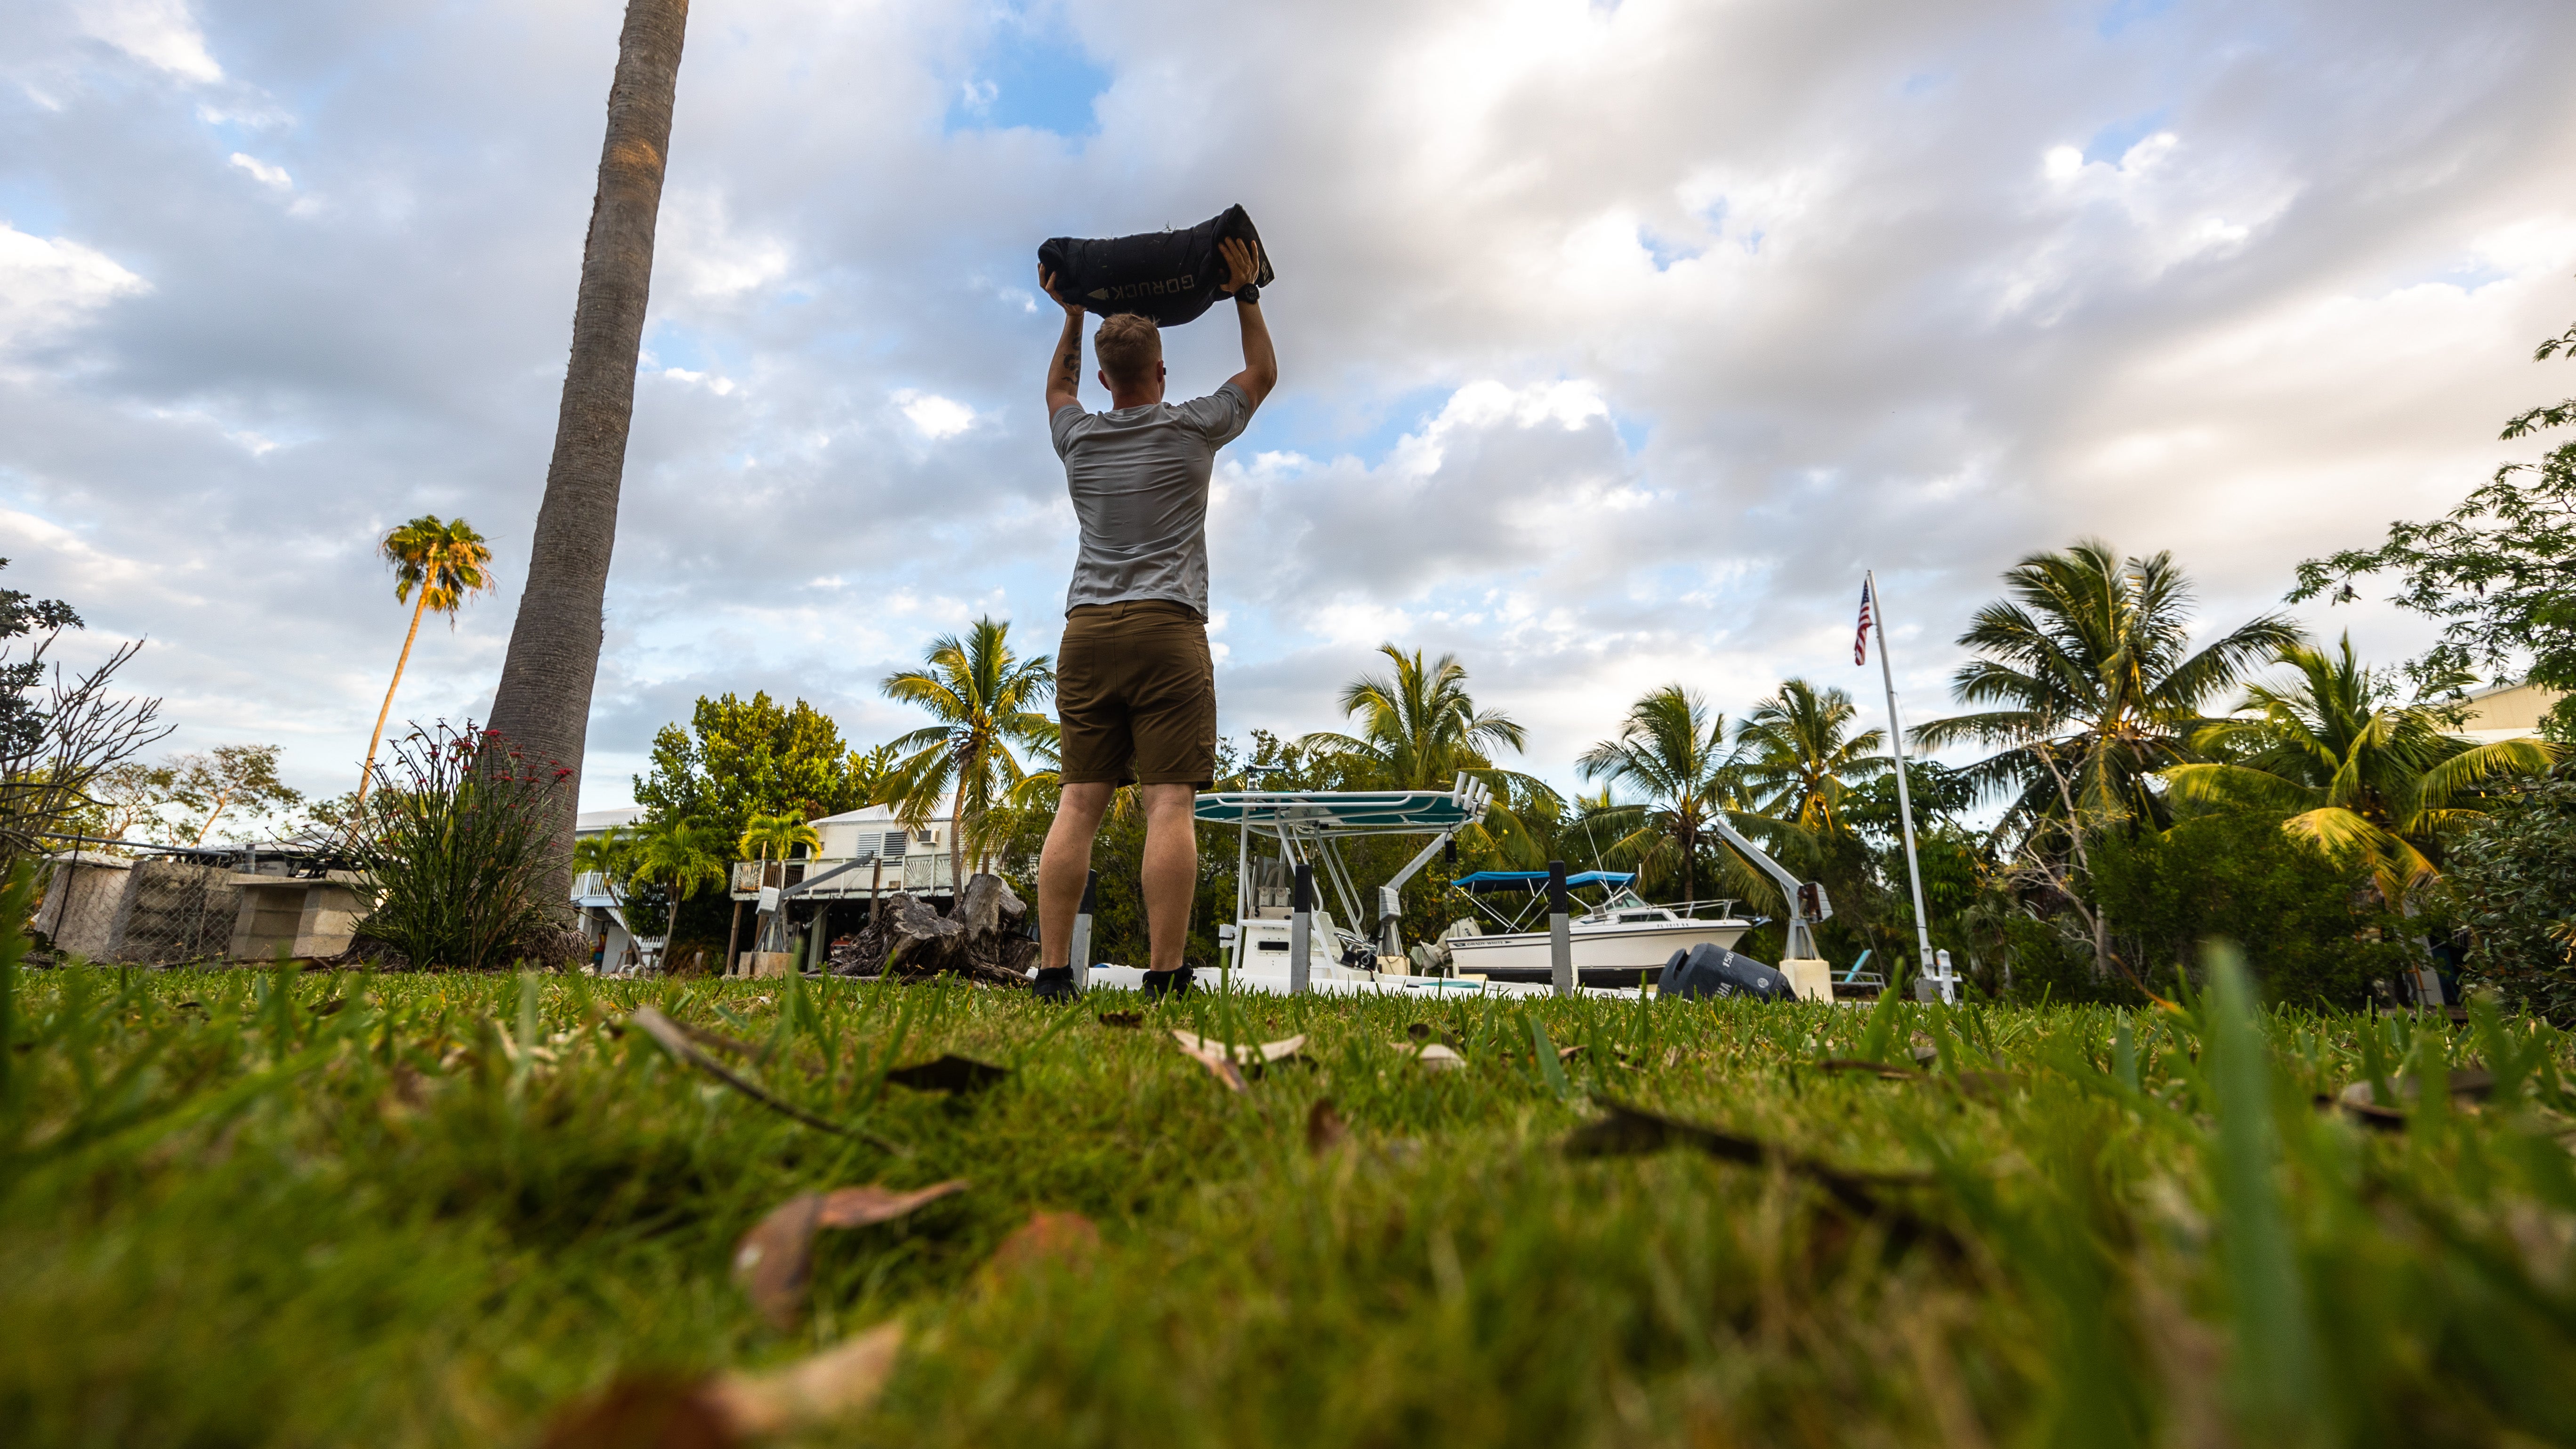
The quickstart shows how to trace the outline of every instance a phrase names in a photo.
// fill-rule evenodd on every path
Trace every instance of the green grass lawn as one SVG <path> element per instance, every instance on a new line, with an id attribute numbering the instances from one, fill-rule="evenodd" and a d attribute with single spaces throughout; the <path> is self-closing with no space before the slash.
<path id="1" fill-rule="evenodd" d="M 252 973 L 160 974 L 77 967 L 11 977 L 0 1155 L 0 1421 L 11 1444 L 525 1444 L 618 1378 L 782 1365 L 896 1319 L 906 1344 L 881 1399 L 819 1437 L 891 1445 L 1775 1444 L 2556 1443 L 2576 1441 L 2576 1215 L 2566 1037 L 2485 1014 L 2468 1027 L 2250 1011 L 2226 987 L 2178 1012 L 1578 1002 L 1381 1003 L 1200 997 L 1161 1008 L 1098 994 L 1071 1011 L 967 988 Z M 819 1235 L 807 1307 L 774 1328 L 731 1278 L 736 1241 L 792 1194 L 861 1183 L 911 1189 L 955 1177 L 972 1186 L 896 1221 Z M 710 1053 L 842 1133 L 801 1123 L 680 1060 L 627 1017 L 641 1005 L 750 1047 Z M 2428 1089 L 2378 1126 L 2312 1104 L 2357 1079 L 2442 1081 L 2474 1060 L 2496 1078 L 2485 1101 Z M 1619 1137 L 1581 1136 L 1612 1100 L 1767 1145 L 1751 1164 L 1695 1149 Z M 1238 1094 L 1175 1046 L 1171 1026 L 1234 1041 L 1308 1038 Z M 1101 1245 L 1002 1270 L 987 1260 L 1036 1211 L 1081 1213 Z M 1011 1069 L 998 1086 L 957 1096 L 893 1085 L 886 1071 L 949 1051 Z M 1464 1059 L 1432 1072 L 1409 1051 L 1418 1024 Z M 1309 1115 L 1324 1098 L 1349 1132 L 1315 1149 Z M 1902 1079 L 1818 1065 L 1847 1057 L 1894 1062 Z"/>

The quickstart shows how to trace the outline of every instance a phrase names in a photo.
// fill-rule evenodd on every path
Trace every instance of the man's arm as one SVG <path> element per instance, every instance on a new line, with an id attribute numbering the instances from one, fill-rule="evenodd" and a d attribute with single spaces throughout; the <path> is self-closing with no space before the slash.
<path id="1" fill-rule="evenodd" d="M 1053 275 L 1041 272 L 1041 288 L 1063 308 L 1065 316 L 1062 332 L 1050 355 L 1045 393 L 1047 411 L 1050 418 L 1064 407 L 1078 404 L 1079 374 L 1084 312 L 1078 305 L 1065 304 L 1056 294 Z"/>
<path id="2" fill-rule="evenodd" d="M 1230 380 L 1243 390 L 1256 410 L 1279 380 L 1274 347 L 1258 302 L 1238 300 L 1237 313 L 1241 326 L 1245 368 Z M 1231 296 L 1258 276 L 1257 257 L 1253 247 L 1230 237 L 1220 243 L 1220 251 L 1229 268 L 1230 279 L 1220 291 Z"/>

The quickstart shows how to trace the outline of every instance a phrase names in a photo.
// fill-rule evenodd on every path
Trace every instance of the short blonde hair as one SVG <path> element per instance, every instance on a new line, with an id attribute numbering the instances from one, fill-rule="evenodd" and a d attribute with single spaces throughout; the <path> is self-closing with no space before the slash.
<path id="1" fill-rule="evenodd" d="M 1095 351 L 1101 368 L 1113 386 L 1139 387 L 1152 382 L 1154 366 L 1161 361 L 1162 351 L 1157 325 L 1145 315 L 1128 313 L 1110 316 L 1101 325 L 1095 337 Z"/>

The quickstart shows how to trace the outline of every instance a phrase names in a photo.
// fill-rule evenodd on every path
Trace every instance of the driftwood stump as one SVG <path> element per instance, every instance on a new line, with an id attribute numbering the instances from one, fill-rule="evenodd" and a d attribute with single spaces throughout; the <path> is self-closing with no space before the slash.
<path id="1" fill-rule="evenodd" d="M 1001 878 L 986 873 L 972 876 L 951 912 L 944 915 L 928 902 L 901 891 L 886 899 L 877 921 L 832 946 L 828 967 L 833 974 L 868 979 L 925 980 L 944 975 L 960 976 L 984 986 L 1026 989 L 1028 971 L 1038 961 L 1038 943 L 1027 935 L 1028 907 Z"/>

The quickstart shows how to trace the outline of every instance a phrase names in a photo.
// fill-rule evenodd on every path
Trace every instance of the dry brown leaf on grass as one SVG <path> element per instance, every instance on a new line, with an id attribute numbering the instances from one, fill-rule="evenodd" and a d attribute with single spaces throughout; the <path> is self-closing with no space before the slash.
<path id="1" fill-rule="evenodd" d="M 1308 1039 L 1304 1034 L 1268 1043 L 1235 1045 L 1230 1048 L 1225 1044 L 1177 1027 L 1170 1032 L 1183 1052 L 1204 1066 L 1233 1091 L 1243 1091 L 1245 1081 L 1260 1078 L 1270 1066 L 1283 1062 L 1304 1060 L 1299 1052 Z"/>
<path id="2" fill-rule="evenodd" d="M 1101 1241 L 1097 1226 L 1080 1213 L 1039 1211 L 998 1245 L 981 1270 L 988 1281 L 1051 1263 L 1078 1265 L 1097 1255 Z"/>
<path id="3" fill-rule="evenodd" d="M 2399 1105 L 2381 1105 L 2374 1085 L 2368 1079 L 2352 1082 L 2335 1095 L 2317 1094 L 2314 1103 L 2321 1109 L 2337 1108 L 2357 1122 L 2384 1131 L 2404 1130 L 2409 1117 L 2402 1104 L 2417 1102 L 2423 1093 L 2420 1079 L 2409 1073 L 2393 1077 L 2389 1086 Z M 2492 1095 L 2495 1083 L 2492 1073 L 2483 1067 L 2467 1066 L 2448 1074 L 2448 1095 L 2457 1102 L 2482 1102 Z"/>
<path id="4" fill-rule="evenodd" d="M 1440 1042 L 1433 1041 L 1421 1043 L 1403 1042 L 1389 1043 L 1393 1050 L 1414 1060 L 1423 1070 L 1432 1072 L 1452 1070 L 1465 1065 L 1465 1058 L 1450 1047 Z"/>
<path id="5" fill-rule="evenodd" d="M 543 1449 L 731 1449 L 758 1439 L 829 1424 L 864 1411 L 881 1393 L 899 1357 L 904 1331 L 900 1322 L 888 1322 L 815 1355 L 766 1373 L 728 1371 L 695 1381 L 645 1375 L 625 1377 L 596 1398 L 556 1414 L 541 1442 Z"/>
<path id="6" fill-rule="evenodd" d="M 1007 1079 L 1011 1070 L 951 1053 L 928 1061 L 888 1071 L 884 1080 L 913 1089 L 969 1095 L 983 1091 Z"/>
<path id="7" fill-rule="evenodd" d="M 867 1131 L 831 1121 L 774 1095 L 762 1086 L 732 1071 L 702 1051 L 677 1024 L 652 1006 L 638 1007 L 627 1020 L 647 1033 L 670 1054 L 750 1098 L 808 1126 L 865 1141 L 894 1156 L 911 1157 L 911 1150 Z"/>
<path id="8" fill-rule="evenodd" d="M 952 1180 L 910 1192 L 891 1191 L 875 1184 L 797 1195 L 782 1202 L 742 1237 L 733 1256 L 732 1274 L 736 1283 L 771 1326 L 784 1330 L 793 1327 L 803 1306 L 810 1276 L 814 1238 L 819 1229 L 857 1227 L 890 1221 L 967 1188 L 964 1180 Z"/>
<path id="9" fill-rule="evenodd" d="M 1125 1012 L 1103 1012 L 1098 1014 L 1098 1022 L 1105 1027 L 1124 1029 L 1140 1028 L 1144 1019 L 1144 1013 L 1140 1011 L 1127 1011 Z"/>
<path id="10" fill-rule="evenodd" d="M 1348 1127 L 1329 1098 L 1318 1099 L 1309 1109 L 1306 1126 L 1306 1143 L 1310 1154 L 1320 1155 L 1340 1145 L 1348 1139 Z"/>

